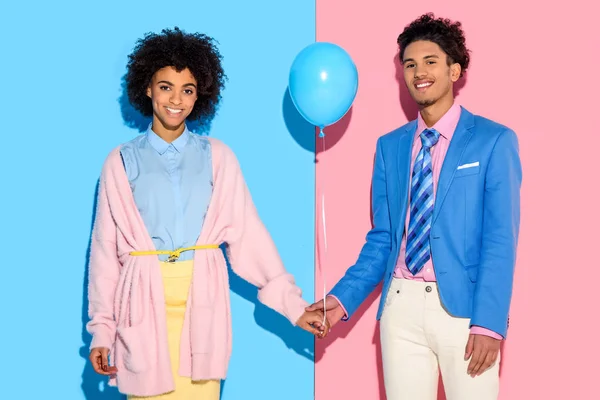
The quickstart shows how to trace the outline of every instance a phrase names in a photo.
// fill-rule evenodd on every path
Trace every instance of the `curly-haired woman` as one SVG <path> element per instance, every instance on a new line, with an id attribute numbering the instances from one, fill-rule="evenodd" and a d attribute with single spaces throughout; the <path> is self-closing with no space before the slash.
<path id="1" fill-rule="evenodd" d="M 129 58 L 126 80 L 128 97 L 133 106 L 153 120 L 146 133 L 116 148 L 109 154 L 102 171 L 90 259 L 88 331 L 93 335 L 90 358 L 96 372 L 110 376 L 110 382 L 131 398 L 141 396 L 154 398 L 215 400 L 219 398 L 220 380 L 225 378 L 231 350 L 231 325 L 227 265 L 220 247 L 225 247 L 232 269 L 243 278 L 258 287 L 260 301 L 287 317 L 294 324 L 321 337 L 327 334 L 327 327 L 322 325 L 323 314 L 319 311 L 309 312 L 292 276 L 284 269 L 274 244 L 257 214 L 235 156 L 222 141 L 190 133 L 185 122 L 211 118 L 215 113 L 226 77 L 221 65 L 221 56 L 212 38 L 202 34 L 190 34 L 175 28 L 141 38 Z"/>

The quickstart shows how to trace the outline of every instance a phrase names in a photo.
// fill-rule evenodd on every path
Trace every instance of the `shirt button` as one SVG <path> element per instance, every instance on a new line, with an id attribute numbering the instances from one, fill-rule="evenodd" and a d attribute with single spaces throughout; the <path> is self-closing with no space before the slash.
<path id="1" fill-rule="evenodd" d="M 430 272 L 431 272 L 431 269 L 429 268 L 425 271 Z"/>
<path id="2" fill-rule="evenodd" d="M 426 286 L 426 292 L 428 292 L 428 293 L 432 291 L 432 287 L 430 286 Z"/>

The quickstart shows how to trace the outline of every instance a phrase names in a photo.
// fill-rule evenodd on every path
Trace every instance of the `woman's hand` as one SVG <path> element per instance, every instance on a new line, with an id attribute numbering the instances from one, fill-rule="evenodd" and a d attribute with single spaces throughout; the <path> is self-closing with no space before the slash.
<path id="1" fill-rule="evenodd" d="M 327 321 L 325 321 L 325 325 L 323 325 L 324 315 L 322 311 L 316 310 L 314 311 L 305 311 L 303 315 L 297 321 L 296 325 L 320 338 L 326 337 L 329 331 L 329 325 Z"/>
<path id="2" fill-rule="evenodd" d="M 93 348 L 90 352 L 89 358 L 93 367 L 95 372 L 102 375 L 113 375 L 117 373 L 117 368 L 108 365 L 108 361 L 109 349 L 104 347 L 100 347 L 96 348 Z"/>

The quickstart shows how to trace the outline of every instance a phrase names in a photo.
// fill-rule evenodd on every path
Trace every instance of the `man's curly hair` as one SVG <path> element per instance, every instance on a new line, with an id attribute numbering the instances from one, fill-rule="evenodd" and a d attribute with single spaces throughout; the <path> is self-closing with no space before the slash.
<path id="1" fill-rule="evenodd" d="M 200 33 L 186 33 L 177 27 L 173 29 L 163 29 L 161 34 L 147 33 L 144 38 L 138 40 L 133 51 L 129 56 L 127 67 L 126 81 L 127 95 L 132 106 L 146 116 L 153 116 L 152 100 L 147 96 L 147 90 L 155 73 L 165 67 L 173 67 L 179 72 L 188 68 L 197 81 L 198 85 L 197 89 L 198 97 L 193 109 L 187 119 L 193 121 L 214 117 L 226 79 L 221 63 L 222 58 L 212 38 Z"/>
<path id="2" fill-rule="evenodd" d="M 427 13 L 410 23 L 398 37 L 397 42 L 400 48 L 400 60 L 402 61 L 404 57 L 404 52 L 407 46 L 416 41 L 422 40 L 434 42 L 448 55 L 448 65 L 458 63 L 461 67 L 461 77 L 467 69 L 470 61 L 469 51 L 466 47 L 466 42 L 461 23 L 457 21 L 456 22 L 443 18 L 435 18 L 434 13 Z"/>

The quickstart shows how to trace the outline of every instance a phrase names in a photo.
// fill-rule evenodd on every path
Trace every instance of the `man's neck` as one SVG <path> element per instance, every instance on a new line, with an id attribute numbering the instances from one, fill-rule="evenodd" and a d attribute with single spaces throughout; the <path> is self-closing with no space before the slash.
<path id="1" fill-rule="evenodd" d="M 428 128 L 430 128 L 436 124 L 448 111 L 452 107 L 454 103 L 454 97 L 450 97 L 447 99 L 440 99 L 435 103 L 429 106 L 421 108 L 419 112 L 424 121 Z"/>

